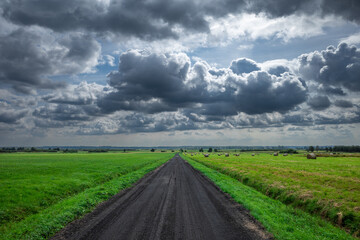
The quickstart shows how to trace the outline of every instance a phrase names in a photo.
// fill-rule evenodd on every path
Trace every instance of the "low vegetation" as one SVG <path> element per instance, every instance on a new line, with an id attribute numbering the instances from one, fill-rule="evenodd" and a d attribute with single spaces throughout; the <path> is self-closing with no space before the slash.
<path id="1" fill-rule="evenodd" d="M 1 165 L 0 172 L 1 196 L 0 201 L 0 239 L 37 239 L 46 238 L 70 222 L 94 208 L 97 204 L 107 199 L 121 190 L 130 186 L 144 175 L 165 162 L 174 155 L 170 153 L 80 153 L 65 154 L 61 153 L 16 153 L 14 154 L 0 154 L 0 161 Z"/>
<path id="2" fill-rule="evenodd" d="M 276 239 L 283 240 L 290 240 L 294 239 L 309 240 L 319 239 L 323 240 L 344 239 L 353 239 L 353 237 L 342 230 L 333 226 L 333 225 L 323 219 L 319 216 L 314 216 L 299 209 L 294 208 L 283 203 L 277 200 L 273 199 L 246 185 L 234 178 L 226 174 L 221 173 L 213 168 L 204 165 L 212 166 L 211 162 L 225 161 L 222 157 L 220 160 L 216 154 L 216 157 L 212 155 L 206 159 L 201 155 L 191 157 L 189 154 L 182 156 L 196 169 L 200 171 L 211 180 L 225 192 L 229 194 L 233 199 L 241 204 L 250 211 L 253 216 L 262 223 L 267 230 L 273 234 Z M 247 158 L 251 158 L 253 160 L 257 158 L 247 154 Z M 227 159 L 235 161 L 231 156 Z M 219 167 L 218 169 L 223 169 Z"/>
<path id="3" fill-rule="evenodd" d="M 256 154 L 252 155 L 248 153 L 241 153 L 238 157 L 232 154 L 228 157 L 223 155 L 219 156 L 215 154 L 205 157 L 201 154 L 191 156 L 188 154 L 187 156 L 201 164 L 227 175 L 265 194 L 286 204 L 300 208 L 314 215 L 325 217 L 334 224 L 338 225 L 348 230 L 354 235 L 359 236 L 360 222 L 360 157 L 351 155 L 347 155 L 347 157 L 317 157 L 317 159 L 307 159 L 305 154 L 297 154 L 285 156 L 281 155 L 277 156 L 267 153 Z"/>

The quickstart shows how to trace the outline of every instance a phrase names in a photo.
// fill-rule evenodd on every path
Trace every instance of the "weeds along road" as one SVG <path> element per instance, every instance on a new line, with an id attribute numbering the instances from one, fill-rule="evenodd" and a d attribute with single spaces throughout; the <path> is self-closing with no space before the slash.
<path id="1" fill-rule="evenodd" d="M 100 206 L 93 212 L 70 224 L 56 235 L 52 239 L 174 239 L 270 239 L 269 235 L 262 228 L 242 207 L 231 200 L 209 181 L 187 163 L 177 154 L 164 165 L 145 177 L 135 186 L 128 191 L 122 192 Z"/>

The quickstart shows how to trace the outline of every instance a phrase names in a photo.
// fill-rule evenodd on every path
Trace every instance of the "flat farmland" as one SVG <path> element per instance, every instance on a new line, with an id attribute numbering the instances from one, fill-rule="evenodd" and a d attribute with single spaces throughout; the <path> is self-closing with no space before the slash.
<path id="1" fill-rule="evenodd" d="M 38 221 L 39 225 L 54 213 L 61 217 L 62 211 L 71 208 L 59 221 L 51 225 L 58 225 L 56 229 L 88 211 L 98 203 L 107 199 L 122 189 L 130 186 L 144 175 L 162 164 L 172 157 L 174 153 L 118 153 L 24 153 L 0 154 L 0 184 L 1 188 L 0 207 L 0 238 L 29 238 L 22 232 L 35 232 L 30 228 L 39 229 L 34 222 Z M 49 231 L 41 228 L 41 237 L 46 237 Z M 15 232 L 19 235 L 5 235 L 9 232 Z M 54 226 L 44 226 L 49 229 Z M 35 234 L 34 238 L 39 238 Z"/>
<path id="2" fill-rule="evenodd" d="M 298 207 L 314 215 L 319 215 L 328 219 L 333 223 L 344 227 L 357 235 L 359 234 L 360 214 L 360 157 L 356 156 L 338 157 L 319 157 L 316 159 L 308 159 L 302 154 L 297 154 L 285 156 L 273 156 L 267 153 L 262 153 L 252 156 L 251 153 L 241 153 L 239 157 L 232 154 L 228 157 L 222 155 L 212 154 L 208 157 L 205 157 L 201 154 L 191 156 L 187 154 L 188 157 L 204 165 L 234 178 L 249 186 L 250 186 L 263 193 L 286 204 Z"/>

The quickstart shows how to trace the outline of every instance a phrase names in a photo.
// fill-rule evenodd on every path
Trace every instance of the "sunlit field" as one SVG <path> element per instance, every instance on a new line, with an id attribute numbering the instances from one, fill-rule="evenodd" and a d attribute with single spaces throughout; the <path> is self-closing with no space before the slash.
<path id="1" fill-rule="evenodd" d="M 68 205 L 73 207 L 73 217 L 79 216 L 93 207 L 98 203 L 105 200 L 122 189 L 127 187 L 147 173 L 172 157 L 174 153 L 122 153 L 117 152 L 113 153 L 24 153 L 0 154 L 0 184 L 1 188 L 0 209 L 0 219 L 1 223 L 0 234 L 10 231 L 20 223 L 25 230 L 32 219 L 43 219 L 55 212 L 60 217 L 67 202 L 75 201 Z M 76 197 L 82 203 L 77 206 Z M 65 222 L 70 218 L 66 215 Z M 50 213 L 39 217 L 46 212 Z"/>
<path id="2" fill-rule="evenodd" d="M 273 198 L 278 199 L 284 203 L 299 207 L 312 214 L 324 216 L 333 223 L 349 229 L 353 232 L 359 231 L 360 217 L 360 156 L 345 154 L 346 157 L 319 157 L 316 159 L 307 159 L 304 154 L 297 154 L 285 156 L 279 154 L 279 156 L 274 156 L 268 153 L 259 153 L 252 157 L 252 153 L 242 153 L 238 156 L 234 156 L 233 152 L 228 158 L 223 154 L 219 156 L 213 153 L 209 157 L 205 157 L 201 154 L 193 155 L 187 154 L 188 157 L 208 167 L 215 169 L 244 183 Z"/>

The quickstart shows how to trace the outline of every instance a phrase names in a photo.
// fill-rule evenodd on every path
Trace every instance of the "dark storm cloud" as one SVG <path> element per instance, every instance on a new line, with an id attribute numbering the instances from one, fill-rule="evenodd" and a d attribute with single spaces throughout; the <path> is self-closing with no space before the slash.
<path id="1" fill-rule="evenodd" d="M 109 94 L 99 101 L 99 106 L 106 112 L 112 112 L 118 110 L 134 110 L 152 113 L 166 111 L 176 111 L 179 107 L 183 107 L 187 106 L 196 100 L 200 100 L 202 95 L 207 94 L 204 88 L 206 84 L 200 77 L 191 82 L 192 88 L 185 84 L 190 65 L 190 59 L 184 54 L 175 54 L 171 55 L 161 54 L 151 54 L 144 52 L 134 51 L 130 51 L 120 55 L 119 71 L 113 72 L 109 74 L 109 85 L 117 90 Z"/>
<path id="2" fill-rule="evenodd" d="M 15 2 L 6 2 L 2 4 L 5 18 L 17 24 L 28 25 L 38 25 L 50 28 L 60 32 L 84 29 L 85 30 L 103 33 L 109 32 L 114 33 L 120 33 L 124 35 L 134 36 L 145 39 L 155 39 L 173 37 L 177 37 L 171 28 L 178 24 L 190 30 L 207 31 L 208 27 L 203 15 L 192 1 L 168 1 L 164 0 L 150 1 L 146 1 L 142 0 L 138 1 L 110 1 L 109 6 L 103 1 L 82 0 L 78 1 L 69 0 L 61 1 L 41 1 L 43 0 L 23 1 L 20 0 Z"/>
<path id="3" fill-rule="evenodd" d="M 318 89 L 322 92 L 323 92 L 330 95 L 335 95 L 344 96 L 347 94 L 339 87 L 323 86 Z"/>
<path id="4" fill-rule="evenodd" d="M 274 17 L 278 17 L 287 16 L 296 13 L 314 14 L 319 8 L 320 1 L 308 0 L 301 1 L 293 0 L 255 0 L 253 1 L 249 1 L 249 9 L 254 12 L 259 13 L 264 12 L 270 16 Z"/>
<path id="5" fill-rule="evenodd" d="M 360 1 L 356 0 L 340 0 L 342 1 L 334 0 L 324 0 L 321 5 L 323 14 L 332 14 L 341 16 L 345 19 L 352 21 L 360 22 Z"/>
<path id="6" fill-rule="evenodd" d="M 309 99 L 307 103 L 312 109 L 317 110 L 324 110 L 330 107 L 331 103 L 328 97 L 326 96 L 316 96 L 309 98 Z"/>
<path id="7" fill-rule="evenodd" d="M 49 107 L 44 106 L 38 108 L 33 112 L 33 116 L 44 119 L 50 119 L 56 121 L 85 121 L 90 120 L 91 117 L 89 115 L 83 108 L 76 106 L 72 105 L 68 105 L 60 104 L 55 106 Z"/>
<path id="8" fill-rule="evenodd" d="M 289 74 L 282 77 L 276 77 L 264 72 L 256 72 L 247 76 L 247 81 L 240 84 L 239 90 L 240 90 L 236 97 L 238 102 L 240 111 L 250 114 L 255 114 L 278 111 L 279 112 L 285 112 L 305 101 L 307 96 L 307 93 L 301 82 L 294 76 Z"/>
<path id="9" fill-rule="evenodd" d="M 209 28 L 206 16 L 218 17 L 245 12 L 252 13 L 264 13 L 271 17 L 281 17 L 296 14 L 318 14 L 325 15 L 330 14 L 340 16 L 347 20 L 359 22 L 360 18 L 360 2 L 355 0 L 338 1 L 334 0 L 299 1 L 295 0 L 245 1 L 224 0 L 200 1 L 183 0 L 179 1 L 155 0 L 151 1 L 141 0 L 137 1 L 129 0 L 122 1 L 118 0 L 103 1 L 81 0 L 76 1 L 68 0 L 55 0 L 51 1 L 35 0 L 19 0 L 15 1 L 3 1 L 0 6 L 3 10 L 4 17 L 14 23 L 22 25 L 36 25 L 46 27 L 60 32 L 78 30 L 83 30 L 101 33 L 109 32 L 129 36 L 133 36 L 148 40 L 173 37 L 178 37 L 173 28 L 180 26 L 190 31 L 207 32 Z"/>
<path id="10" fill-rule="evenodd" d="M 305 101 L 307 96 L 306 90 L 295 76 L 289 75 L 278 77 L 271 75 L 266 72 L 259 72 L 257 71 L 245 76 L 244 79 L 238 79 L 233 77 L 229 77 L 225 86 L 226 90 L 223 94 L 226 101 L 216 101 L 213 103 L 204 104 L 204 108 L 201 109 L 200 113 L 205 115 L 216 116 L 224 116 L 235 115 L 240 112 L 244 112 L 248 114 L 257 114 L 275 112 L 285 112 L 291 109 Z"/>
<path id="11" fill-rule="evenodd" d="M 120 56 L 119 70 L 109 74 L 109 83 L 115 90 L 99 99 L 98 105 L 106 114 L 120 110 L 131 110 L 148 113 L 154 113 L 168 111 L 175 111 L 181 108 L 191 108 L 203 115 L 213 116 L 217 115 L 222 116 L 235 115 L 239 112 L 244 112 L 250 114 L 258 114 L 266 112 L 285 112 L 306 100 L 307 93 L 301 82 L 296 76 L 288 74 L 278 77 L 264 72 L 254 71 L 259 69 L 254 61 L 246 59 L 234 61 L 231 66 L 236 66 L 236 73 L 252 72 L 243 76 L 235 75 L 228 69 L 223 69 L 224 74 L 217 76 L 208 71 L 218 72 L 203 62 L 198 62 L 191 66 L 189 58 L 184 54 L 157 54 L 138 51 L 128 51 Z"/>
<path id="12" fill-rule="evenodd" d="M 347 100 L 336 100 L 334 103 L 335 106 L 342 108 L 350 108 L 354 106 L 352 102 Z"/>
<path id="13" fill-rule="evenodd" d="M 313 80 L 324 85 L 324 87 L 330 90 L 334 90 L 340 95 L 342 95 L 342 91 L 338 87 L 344 87 L 351 91 L 360 92 L 360 50 L 355 46 L 350 46 L 345 43 L 341 43 L 337 48 L 330 46 L 326 50 L 319 52 L 313 52 L 309 54 L 304 54 L 299 57 L 300 66 L 299 70 L 303 77 L 308 80 Z M 338 88 L 329 88 L 329 86 Z"/>
<path id="14" fill-rule="evenodd" d="M 305 14 L 310 15 L 314 14 L 329 15 L 333 15 L 340 16 L 347 20 L 354 21 L 358 23 L 360 22 L 360 2 L 356 0 L 345 0 L 341 1 L 335 0 L 305 0 L 301 1 L 295 0 L 256 0 L 252 1 L 248 1 L 248 5 L 247 10 L 249 12 L 261 13 L 262 12 L 266 13 L 269 17 L 281 17 L 290 15 L 295 14 Z"/>
<path id="15" fill-rule="evenodd" d="M 27 115 L 28 111 L 24 110 L 19 111 L 9 110 L 0 110 L 0 122 L 6 123 L 9 124 L 17 123 L 18 121 Z"/>
<path id="16" fill-rule="evenodd" d="M 64 86 L 64 83 L 55 82 L 51 80 L 46 76 L 60 74 L 76 74 L 88 70 L 96 64 L 98 56 L 100 53 L 100 45 L 93 39 L 85 34 L 69 34 L 58 41 L 48 33 L 38 29 L 26 29 L 20 28 L 4 36 L 0 36 L 0 82 L 11 85 L 16 90 L 24 93 L 28 93 L 34 88 L 53 89 Z"/>

